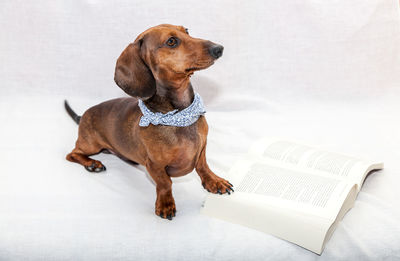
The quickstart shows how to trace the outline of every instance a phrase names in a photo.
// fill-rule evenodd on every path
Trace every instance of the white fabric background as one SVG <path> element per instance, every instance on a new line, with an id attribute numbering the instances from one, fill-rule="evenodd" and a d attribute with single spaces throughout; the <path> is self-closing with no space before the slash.
<path id="1" fill-rule="evenodd" d="M 326 260 L 400 260 L 400 255 L 399 126 L 400 40 L 399 5 L 398 0 L 276 1 L 57 1 L 10 1 L 0 1 L 0 260 Z M 223 57 L 210 68 L 191 77 L 195 90 L 202 95 L 208 112 L 206 116 L 210 126 L 207 151 L 209 164 L 221 177 L 228 171 L 232 163 L 244 154 L 252 142 L 263 136 L 282 136 L 337 151 L 385 162 L 385 170 L 374 173 L 367 179 L 354 207 L 343 219 L 321 257 L 292 244 L 263 233 L 199 215 L 199 210 L 206 194 L 195 173 L 174 180 L 173 191 L 178 211 L 174 221 L 163 220 L 154 215 L 155 188 L 141 167 L 133 167 L 111 155 L 96 155 L 108 168 L 105 174 L 89 174 L 81 166 L 67 162 L 63 157 L 73 149 L 78 129 L 64 111 L 62 103 L 66 97 L 77 112 L 82 113 L 93 104 L 125 94 L 113 83 L 115 61 L 126 45 L 147 28 L 162 23 L 181 24 L 189 28 L 192 35 L 222 44 L 226 48 Z"/>

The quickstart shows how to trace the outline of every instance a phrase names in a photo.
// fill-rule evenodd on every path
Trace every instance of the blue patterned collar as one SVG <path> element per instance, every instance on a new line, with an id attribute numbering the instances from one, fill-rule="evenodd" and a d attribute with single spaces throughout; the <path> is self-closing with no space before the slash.
<path id="1" fill-rule="evenodd" d="M 150 125 L 148 124 L 159 125 L 163 125 L 181 127 L 185 127 L 191 125 L 197 121 L 201 115 L 202 115 L 206 112 L 203 104 L 201 96 L 197 93 L 195 93 L 193 102 L 186 108 L 180 111 L 176 109 L 167 113 L 155 112 L 150 111 L 141 99 L 138 99 L 138 104 L 141 111 L 143 115 L 140 120 L 139 125 L 143 127 Z"/>

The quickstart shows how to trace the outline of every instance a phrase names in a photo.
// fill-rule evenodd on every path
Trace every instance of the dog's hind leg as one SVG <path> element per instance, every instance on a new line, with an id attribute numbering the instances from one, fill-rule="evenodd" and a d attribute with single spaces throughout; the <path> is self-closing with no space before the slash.
<path id="1" fill-rule="evenodd" d="M 88 143 L 79 138 L 78 139 L 76 143 L 76 146 L 73 151 L 66 156 L 66 159 L 72 162 L 75 162 L 80 164 L 84 166 L 87 171 L 92 172 L 98 172 L 105 171 L 106 167 L 99 161 L 90 158 L 89 156 L 94 155 L 100 153 L 103 148 L 100 147 L 92 144 L 88 144 Z"/>

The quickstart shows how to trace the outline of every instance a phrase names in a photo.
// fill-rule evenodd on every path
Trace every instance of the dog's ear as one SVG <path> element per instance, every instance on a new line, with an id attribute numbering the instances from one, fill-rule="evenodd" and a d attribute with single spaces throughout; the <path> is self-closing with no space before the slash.
<path id="1" fill-rule="evenodd" d="M 156 87 L 155 80 L 152 73 L 150 69 L 143 60 L 141 54 L 141 49 L 143 42 L 143 38 L 139 38 L 141 39 L 136 39 L 134 43 L 129 44 L 119 57 L 116 64 L 114 79 L 117 85 L 129 95 L 140 98 L 148 98 L 152 96 L 155 92 Z"/>

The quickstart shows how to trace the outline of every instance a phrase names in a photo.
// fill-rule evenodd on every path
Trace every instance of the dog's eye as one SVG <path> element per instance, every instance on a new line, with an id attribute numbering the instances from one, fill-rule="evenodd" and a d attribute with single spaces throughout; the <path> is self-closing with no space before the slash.
<path id="1" fill-rule="evenodd" d="M 185 28 L 186 33 L 189 34 L 189 32 L 188 28 Z"/>
<path id="2" fill-rule="evenodd" d="M 170 47 L 176 47 L 178 44 L 178 39 L 175 37 L 171 37 L 167 40 L 166 44 Z"/>

